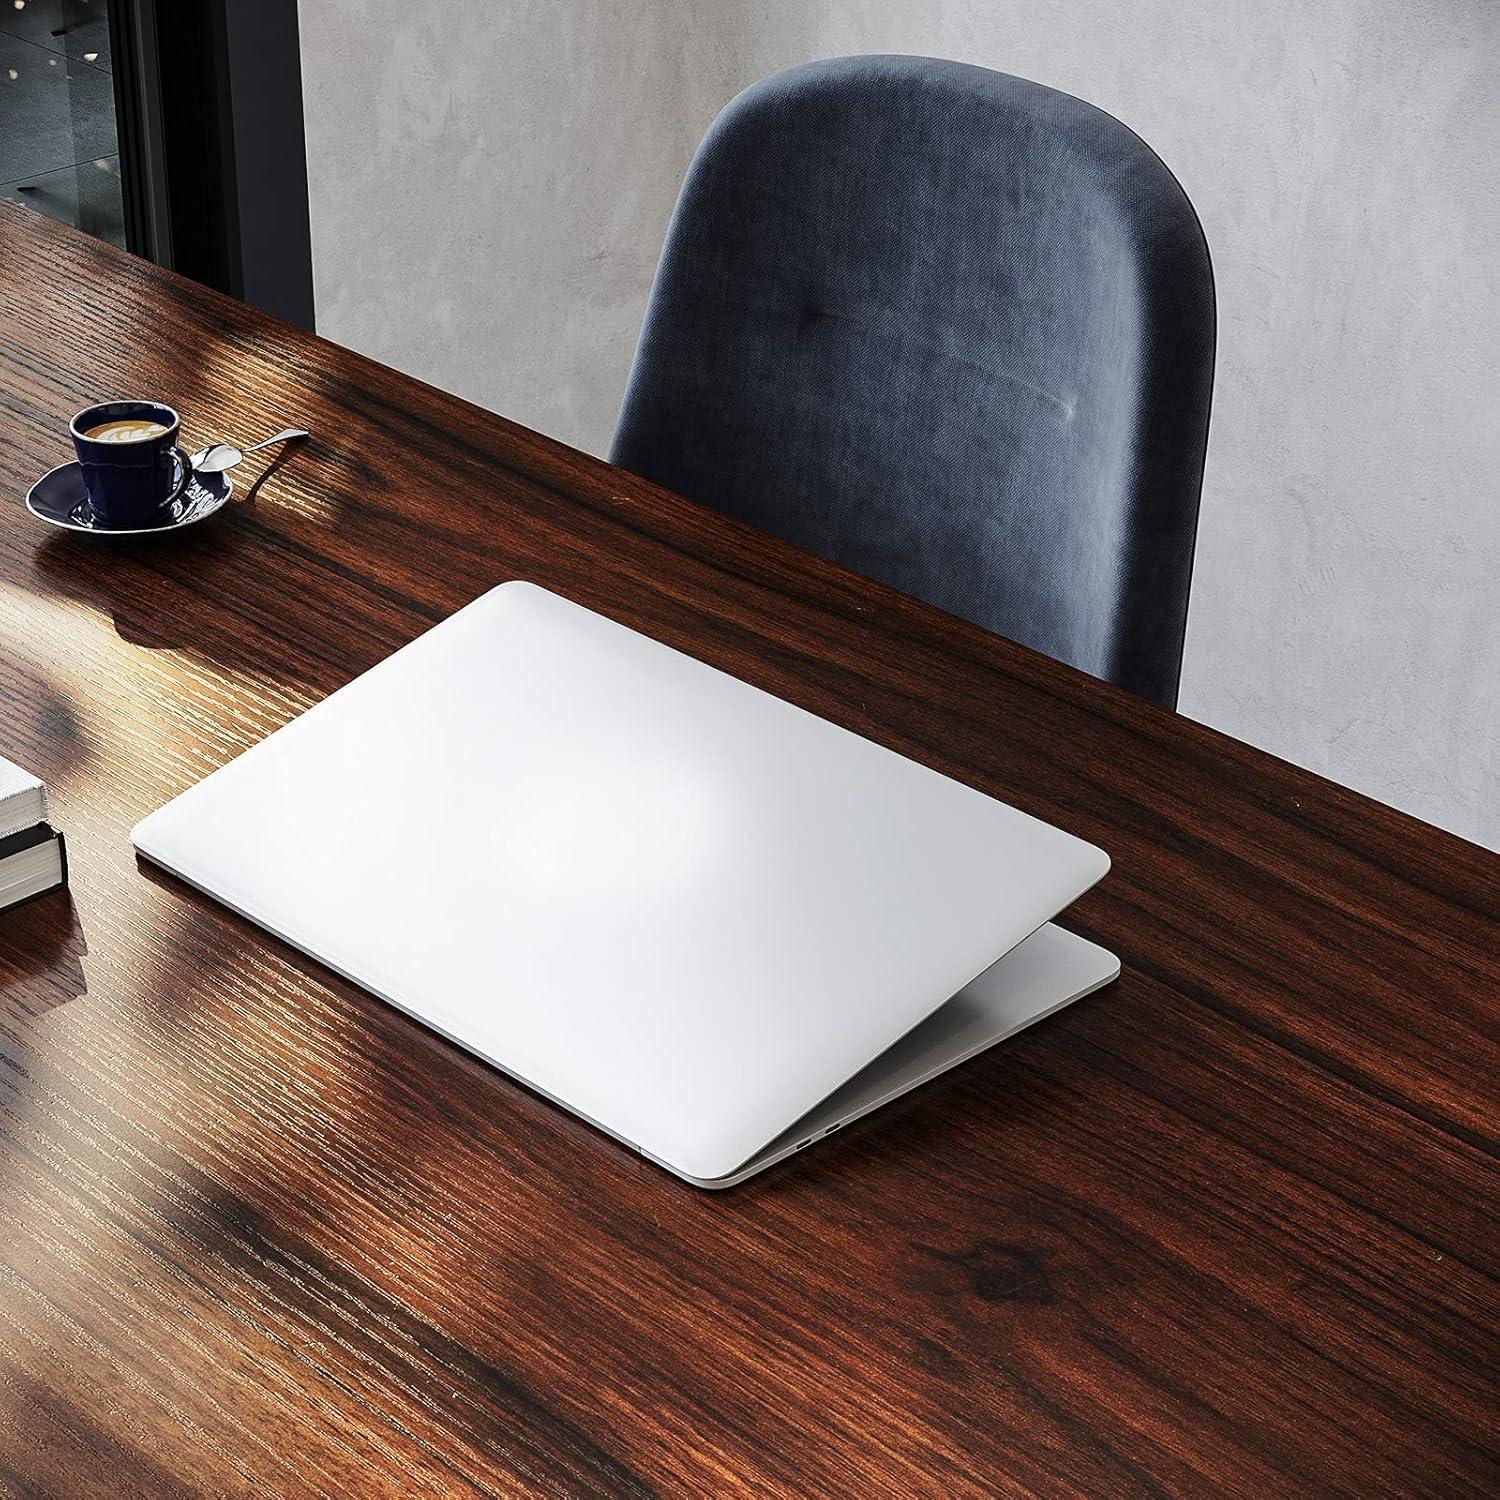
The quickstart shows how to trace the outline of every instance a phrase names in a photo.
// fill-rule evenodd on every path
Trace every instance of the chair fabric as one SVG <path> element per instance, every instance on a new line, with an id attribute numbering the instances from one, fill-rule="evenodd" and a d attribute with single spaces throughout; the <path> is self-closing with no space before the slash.
<path id="1" fill-rule="evenodd" d="M 805 64 L 756 83 L 725 107 L 697 150 L 670 224 L 610 457 L 617 465 L 1170 707 L 1178 684 L 1211 395 L 1215 317 L 1209 250 L 1190 202 L 1160 158 L 1119 121 L 1077 98 L 987 69 L 925 57 L 859 56 Z"/>

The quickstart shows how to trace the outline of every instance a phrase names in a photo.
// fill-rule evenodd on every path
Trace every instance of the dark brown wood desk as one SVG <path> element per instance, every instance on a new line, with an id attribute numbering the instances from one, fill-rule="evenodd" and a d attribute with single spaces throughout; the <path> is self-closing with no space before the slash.
<path id="1" fill-rule="evenodd" d="M 0 210 L 0 750 L 49 778 L 73 855 L 73 890 L 0 917 L 0 1489 L 63 1495 L 270 1492 L 1360 1494 L 1495 1492 L 1495 1181 L 1491 1133 L 1500 970 L 1500 860 L 1491 854 L 718 517 L 596 461 L 3 203 Z M 1102 844 L 1115 868 L 1069 919 L 1124 959 L 1118 984 L 740 1190 L 703 1195 L 657 1170 L 132 856 L 134 820 L 499 580 L 527 576 Z M 175 540 L 109 547 L 47 532 L 20 509 L 29 479 L 67 456 L 66 416 L 106 392 L 160 395 L 180 408 L 192 443 L 302 424 L 316 439 L 228 512 Z"/>

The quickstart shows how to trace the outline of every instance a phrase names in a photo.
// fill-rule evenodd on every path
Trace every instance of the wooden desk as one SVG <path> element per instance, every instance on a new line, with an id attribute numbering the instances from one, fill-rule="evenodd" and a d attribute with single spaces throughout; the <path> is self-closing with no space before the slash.
<path id="1" fill-rule="evenodd" d="M 193 1492 L 894 1493 L 1494 1493 L 1495 1199 L 1489 1111 L 1500 983 L 1500 862 L 1493 855 L 702 510 L 619 471 L 3 203 L 0 210 L 0 750 L 49 777 L 73 856 L 73 891 L 0 918 L 0 1488 L 79 1496 Z M 179 884 L 136 863 L 126 832 L 142 815 L 496 582 L 527 576 L 1106 846 L 1115 869 L 1069 920 L 1124 959 L 1119 984 L 743 1188 L 712 1196 L 680 1184 Z M 317 437 L 242 504 L 179 539 L 113 547 L 48 533 L 19 507 L 30 478 L 67 456 L 66 416 L 114 392 L 159 395 L 179 407 L 191 442 L 302 424 Z"/>

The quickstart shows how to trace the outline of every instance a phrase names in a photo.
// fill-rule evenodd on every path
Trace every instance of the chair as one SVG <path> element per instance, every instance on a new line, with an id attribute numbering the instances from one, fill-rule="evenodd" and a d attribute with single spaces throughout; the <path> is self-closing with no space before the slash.
<path id="1" fill-rule="evenodd" d="M 1074 97 L 981 67 L 916 57 L 862 56 L 805 64 L 756 83 L 727 105 L 699 147 L 672 218 L 611 452 L 613 463 L 1165 705 L 1175 706 L 1210 406 L 1215 327 L 1212 273 L 1205 238 L 1186 195 L 1161 160 L 1119 121 Z"/>

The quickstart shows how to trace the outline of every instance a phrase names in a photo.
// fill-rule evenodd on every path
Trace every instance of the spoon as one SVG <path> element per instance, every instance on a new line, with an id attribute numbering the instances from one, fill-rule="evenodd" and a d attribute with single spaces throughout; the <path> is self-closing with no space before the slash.
<path id="1" fill-rule="evenodd" d="M 287 428 L 261 441 L 243 448 L 227 443 L 216 443 L 199 450 L 190 456 L 189 465 L 192 471 L 199 473 L 220 473 L 239 464 L 247 455 L 277 443 L 305 439 L 310 435 L 304 430 Z"/>

